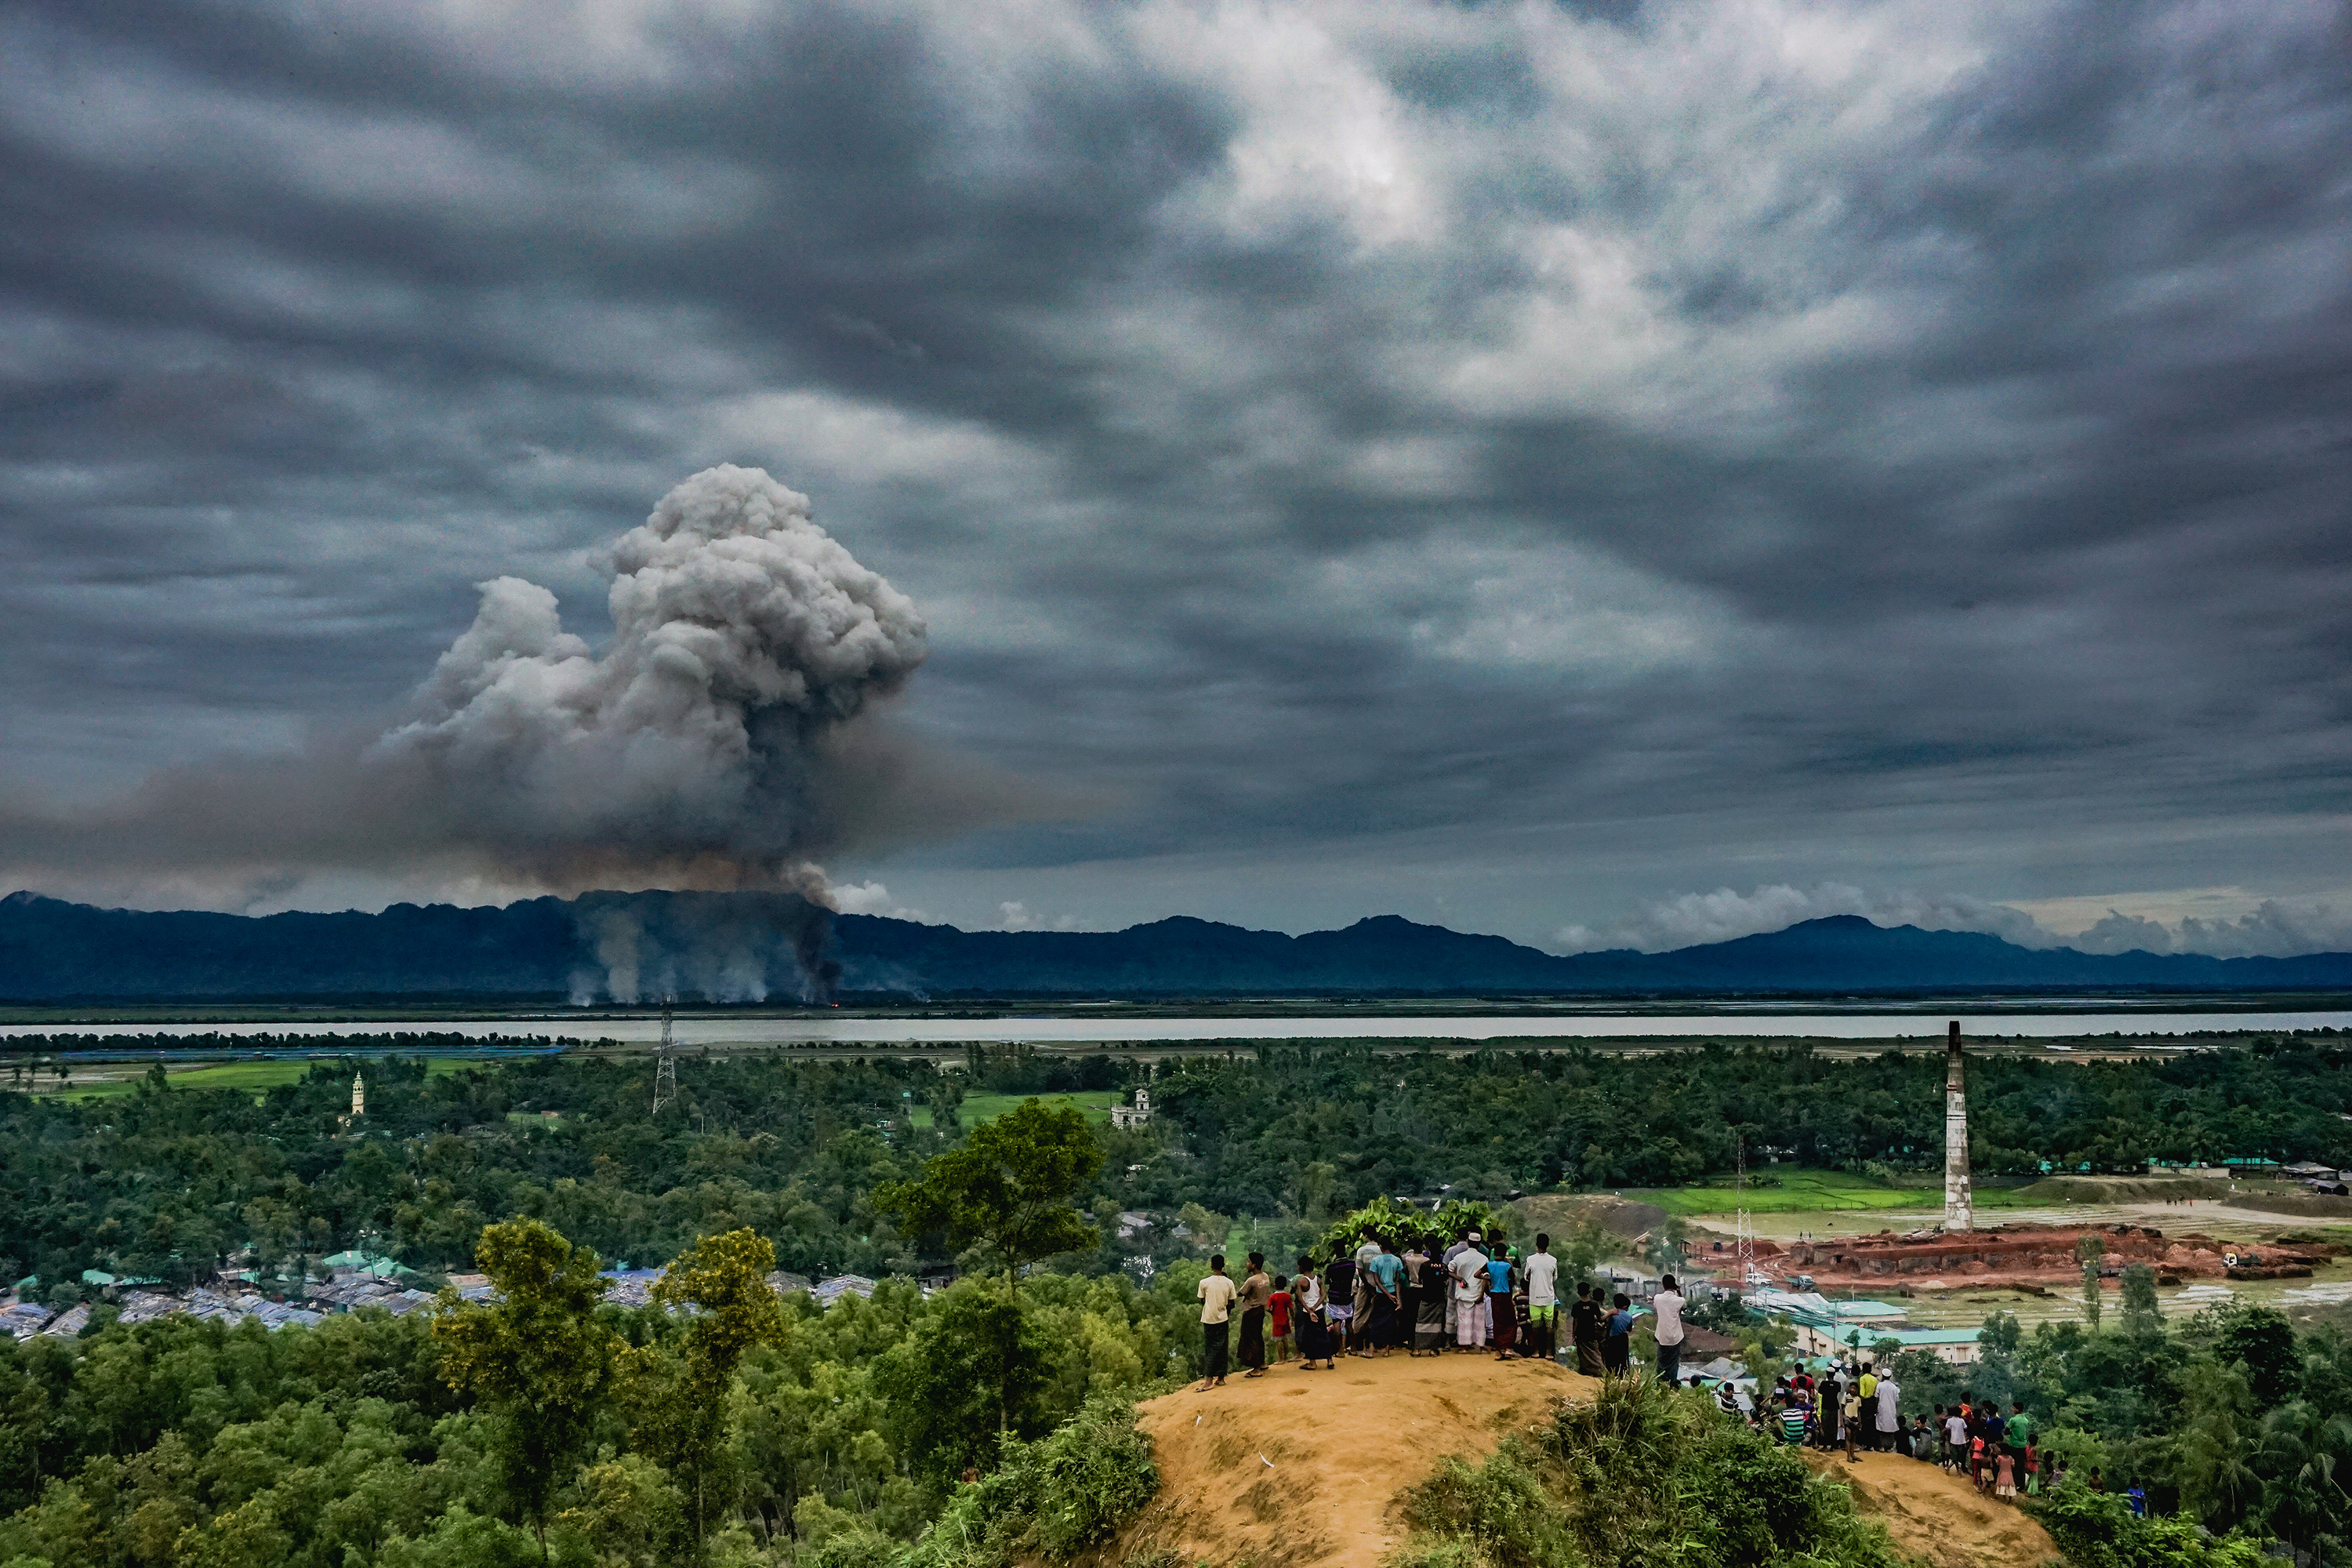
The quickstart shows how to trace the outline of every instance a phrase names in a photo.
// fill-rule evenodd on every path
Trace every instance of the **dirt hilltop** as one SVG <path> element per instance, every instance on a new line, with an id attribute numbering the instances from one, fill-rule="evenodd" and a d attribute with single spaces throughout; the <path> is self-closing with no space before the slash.
<path id="1" fill-rule="evenodd" d="M 1115 1563 L 1138 1552 L 1173 1549 L 1182 1563 L 1281 1562 L 1320 1568 L 1370 1568 L 1406 1534 L 1391 1506 L 1397 1492 L 1430 1475 L 1445 1454 L 1484 1458 L 1512 1426 L 1534 1424 L 1557 1396 L 1590 1395 L 1596 1384 L 1551 1363 L 1449 1353 L 1438 1358 L 1342 1359 L 1333 1371 L 1301 1372 L 1295 1363 L 1202 1394 L 1190 1389 L 1147 1402 L 1138 1411 L 1163 1478 L 1160 1493 L 1103 1560 Z"/>
<path id="2" fill-rule="evenodd" d="M 1898 1550 L 1932 1568 L 2031 1568 L 2061 1559 L 2059 1549 L 2040 1524 L 2015 1506 L 1980 1496 L 1966 1477 L 1951 1475 L 1930 1464 L 1886 1454 L 1865 1454 L 1851 1463 L 1842 1456 L 1806 1453 L 1808 1463 L 1818 1472 L 1847 1483 L 1861 1514 L 1884 1524 Z"/>
<path id="3" fill-rule="evenodd" d="M 1150 1551 L 1171 1551 L 1181 1563 L 1286 1563 L 1303 1568 L 1374 1568 L 1407 1534 L 1392 1506 L 1399 1492 L 1430 1475 L 1445 1454 L 1483 1458 L 1512 1427 L 1538 1425 L 1552 1399 L 1591 1397 L 1598 1384 L 1551 1363 L 1451 1354 L 1435 1359 L 1343 1360 L 1334 1371 L 1300 1372 L 1295 1363 L 1202 1394 L 1189 1388 L 1139 1406 L 1163 1479 L 1160 1496 L 1095 1561 L 1112 1565 Z M 1968 1483 L 1921 1462 L 1871 1455 L 1855 1466 L 1836 1458 L 1816 1467 L 1850 1483 L 1864 1514 L 1885 1521 L 1898 1548 L 1933 1568 L 2033 1568 L 2059 1553 L 2041 1527 L 2013 1508 L 1979 1499 Z"/>

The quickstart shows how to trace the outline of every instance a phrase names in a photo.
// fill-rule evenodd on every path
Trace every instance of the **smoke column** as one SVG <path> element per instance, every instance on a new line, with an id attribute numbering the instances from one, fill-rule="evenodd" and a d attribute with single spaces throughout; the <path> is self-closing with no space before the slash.
<path id="1" fill-rule="evenodd" d="M 860 724 L 877 702 L 899 691 L 928 654 L 925 624 L 911 601 L 811 521 L 809 500 L 758 469 L 723 465 L 689 477 L 602 553 L 614 636 L 601 655 L 564 626 L 551 591 L 511 575 L 483 583 L 476 620 L 442 655 L 399 721 L 377 735 L 317 742 L 298 757 L 194 764 L 157 773 L 123 804 L 89 810 L 0 814 L 0 863 L 79 879 L 111 866 L 283 884 L 325 868 L 425 873 L 534 891 L 654 889 L 761 892 L 729 915 L 711 903 L 584 901 L 578 918 L 603 990 L 619 998 L 683 983 L 717 998 L 765 995 L 770 959 L 782 953 L 805 994 L 825 993 L 829 893 L 816 857 L 987 805 L 955 779 L 921 778 L 920 749 Z"/>
<path id="2" fill-rule="evenodd" d="M 614 641 L 601 658 L 562 626 L 552 593 L 513 576 L 484 583 L 477 620 L 446 652 L 418 693 L 416 716 L 379 741 L 373 759 L 389 768 L 418 771 L 487 851 L 576 886 L 610 868 L 661 883 L 823 889 L 821 876 L 798 862 L 827 842 L 824 743 L 835 730 L 902 685 L 927 656 L 926 629 L 912 603 L 810 521 L 808 500 L 756 468 L 710 468 L 681 483 L 606 553 Z"/>

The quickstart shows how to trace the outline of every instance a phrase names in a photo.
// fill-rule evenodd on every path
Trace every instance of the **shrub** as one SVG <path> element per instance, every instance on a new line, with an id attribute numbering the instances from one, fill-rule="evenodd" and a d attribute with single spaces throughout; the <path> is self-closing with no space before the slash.
<path id="1" fill-rule="evenodd" d="M 2072 1479 L 2027 1504 L 2076 1568 L 2255 1568 L 2265 1560 L 2260 1544 L 2245 1536 L 2208 1536 L 2189 1516 L 2136 1516 L 2125 1498 L 2111 1493 L 2093 1491 Z"/>
<path id="2" fill-rule="evenodd" d="M 1509 1219 L 1479 1201 L 1454 1200 L 1436 1212 L 1423 1211 L 1382 1196 L 1334 1222 L 1322 1235 L 1320 1247 L 1326 1254 L 1334 1243 L 1343 1243 L 1352 1249 L 1372 1236 L 1385 1236 L 1394 1240 L 1402 1250 L 1410 1240 L 1418 1239 L 1427 1246 L 1442 1247 L 1465 1230 L 1476 1230 L 1489 1241 L 1507 1234 Z"/>
<path id="3" fill-rule="evenodd" d="M 1034 1478 L 1034 1541 L 1049 1559 L 1063 1560 L 1110 1538 L 1120 1523 L 1140 1511 L 1157 1492 L 1160 1482 L 1149 1439 L 1137 1425 L 1132 1404 L 1099 1398 L 1023 1456 Z"/>
<path id="4" fill-rule="evenodd" d="M 1560 1510 L 1553 1503 L 1517 1439 L 1511 1439 L 1483 1465 L 1475 1468 L 1451 1455 L 1443 1460 L 1436 1474 L 1409 1490 L 1403 1502 L 1406 1518 L 1416 1529 L 1438 1537 L 1415 1561 L 1431 1564 L 1451 1562 L 1492 1563 L 1500 1568 L 1545 1568 L 1570 1559 L 1569 1537 Z M 1446 1555 L 1448 1542 L 1469 1550 Z"/>
<path id="5" fill-rule="evenodd" d="M 1449 1458 L 1435 1476 L 1406 1494 L 1405 1513 L 1419 1533 L 1388 1565 L 1393 1568 L 1568 1568 L 1570 1564 L 1629 1563 L 1693 1568 L 1766 1568 L 1801 1563 L 1811 1568 L 1895 1568 L 1898 1561 L 1883 1530 L 1858 1518 L 1847 1489 L 1815 1478 L 1798 1457 L 1719 1415 L 1710 1400 L 1640 1380 L 1617 1380 L 1590 1403 L 1557 1405 L 1551 1423 L 1528 1439 L 1512 1439 L 1482 1467 Z"/>
<path id="6" fill-rule="evenodd" d="M 1033 1444 L 1009 1443 L 1000 1469 L 957 1492 L 940 1516 L 904 1558 L 904 1568 L 1002 1568 L 1032 1551 L 1057 1563 L 1107 1541 L 1156 1495 L 1160 1479 L 1130 1403 L 1099 1397 L 1045 1438 Z"/>

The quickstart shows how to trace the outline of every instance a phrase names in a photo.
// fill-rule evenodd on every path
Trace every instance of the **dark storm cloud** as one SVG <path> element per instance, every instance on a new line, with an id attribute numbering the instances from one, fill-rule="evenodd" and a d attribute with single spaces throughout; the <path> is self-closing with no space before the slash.
<path id="1" fill-rule="evenodd" d="M 649 2 L 415 12 L 247 5 L 16 8 L 0 25 L 0 511 L 15 568 L 0 590 L 11 762 L 24 784 L 83 796 L 226 749 L 269 750 L 398 703 L 472 613 L 472 583 L 510 573 L 556 588 L 576 620 L 599 590 L 584 552 L 710 462 L 760 463 L 814 499 L 819 520 L 923 606 L 935 648 L 908 714 L 935 742 L 1100 808 L 964 841 L 893 871 L 933 913 L 963 914 L 1035 884 L 1092 920 L 1190 908 L 1286 924 L 1393 907 L 1470 878 L 1447 919 L 1580 943 L 1625 907 L 1675 889 L 1757 886 L 1618 921 L 1632 941 L 1830 910 L 1916 910 L 2003 929 L 1988 903 L 2148 895 L 2116 921 L 2196 913 L 2165 890 L 2237 889 L 2196 940 L 2273 894 L 2345 894 L 2344 787 L 2352 756 L 2352 202 L 2339 168 L 2352 129 L 2341 11 L 2328 6 L 1173 5 L 667 5 Z M 2237 942 L 2319 940 L 2283 915 Z"/>

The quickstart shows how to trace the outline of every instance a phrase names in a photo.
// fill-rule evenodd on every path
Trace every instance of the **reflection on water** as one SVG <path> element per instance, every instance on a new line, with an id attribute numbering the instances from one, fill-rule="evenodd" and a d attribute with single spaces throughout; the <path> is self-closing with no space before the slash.
<path id="1" fill-rule="evenodd" d="M 2281 1031 L 2352 1027 L 2352 1010 L 2305 1012 L 2056 1013 L 1983 1014 L 1865 1013 L 1519 1016 L 1368 1016 L 940 1017 L 824 1016 L 680 1018 L 677 1031 L 681 1043 L 720 1045 L 803 1043 L 930 1045 L 1008 1041 L 1142 1046 L 1171 1042 L 1339 1039 L 1422 1040 L 1720 1038 L 1940 1039 L 1945 1017 L 1958 1017 L 1965 1034 L 1976 1039 L 2185 1035 L 2220 1031 Z M 562 1011 L 495 1019 L 324 1023 L 0 1025 L 0 1037 L 26 1034 L 245 1036 L 431 1032 L 475 1038 L 537 1033 L 642 1043 L 659 1038 L 661 1022 L 655 1016 L 606 1017 Z"/>

